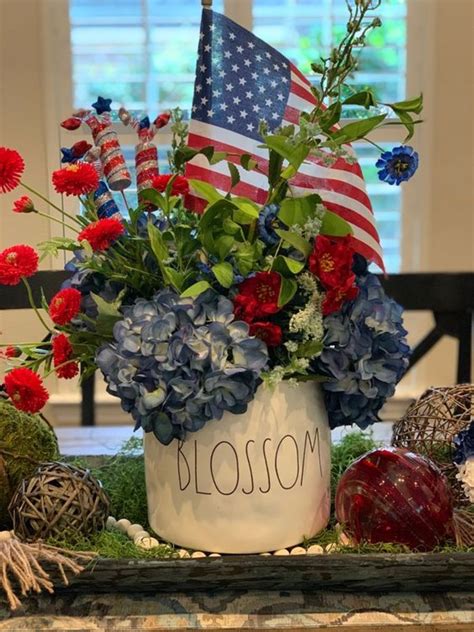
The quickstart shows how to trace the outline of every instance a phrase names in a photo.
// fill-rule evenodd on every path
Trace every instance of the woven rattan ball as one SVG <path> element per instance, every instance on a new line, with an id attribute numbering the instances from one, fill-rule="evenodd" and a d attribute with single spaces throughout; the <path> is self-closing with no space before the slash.
<path id="1" fill-rule="evenodd" d="M 465 502 L 465 496 L 459 483 L 456 479 L 457 468 L 453 465 L 453 439 L 462 430 L 468 427 L 473 418 L 474 410 L 474 384 L 465 384 L 449 387 L 433 387 L 429 389 L 415 402 L 410 406 L 401 420 L 393 426 L 392 445 L 409 449 L 420 454 L 425 455 L 438 464 L 447 477 L 452 487 L 457 504 Z"/>
<path id="2" fill-rule="evenodd" d="M 11 500 L 9 507 L 15 533 L 21 538 L 27 541 L 33 541 L 52 537 L 59 538 L 72 533 L 88 535 L 104 528 L 109 512 L 109 500 L 100 482 L 91 475 L 89 470 L 58 462 L 51 462 L 39 466 L 34 475 L 22 481 Z"/>

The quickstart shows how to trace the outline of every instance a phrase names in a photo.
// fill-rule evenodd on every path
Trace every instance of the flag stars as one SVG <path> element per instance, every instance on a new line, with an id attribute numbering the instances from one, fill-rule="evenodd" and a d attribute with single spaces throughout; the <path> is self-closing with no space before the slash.
<path id="1" fill-rule="evenodd" d="M 199 67 L 201 72 L 203 73 L 207 70 L 207 66 L 205 64 L 201 64 Z"/>
<path id="2" fill-rule="evenodd" d="M 202 86 L 199 84 L 198 83 L 195 87 L 195 92 L 200 93 L 202 90 Z"/>
<path id="3" fill-rule="evenodd" d="M 213 97 L 217 98 L 221 95 L 221 91 L 217 89 L 215 90 L 213 90 L 212 95 L 213 93 Z"/>
<path id="4" fill-rule="evenodd" d="M 273 64 L 273 69 L 274 67 L 275 71 L 279 71 L 280 70 L 280 66 L 277 64 Z"/>
<path id="5" fill-rule="evenodd" d="M 253 109 L 254 112 L 258 113 L 260 110 L 261 109 L 259 105 L 258 104 L 254 104 L 252 109 Z"/>
<path id="6" fill-rule="evenodd" d="M 227 121 L 229 124 L 233 124 L 235 121 L 235 117 L 232 115 L 231 115 L 227 117 Z"/>
<path id="7" fill-rule="evenodd" d="M 273 102 L 270 98 L 265 100 L 265 103 L 269 108 L 272 104 Z"/>
<path id="8" fill-rule="evenodd" d="M 232 41 L 236 39 L 236 35 L 232 32 L 230 32 L 229 35 L 229 39 L 232 40 Z"/>
<path id="9" fill-rule="evenodd" d="M 211 51 L 211 47 L 210 44 L 206 44 L 204 47 L 204 51 L 206 52 L 210 52 Z"/>
<path id="10" fill-rule="evenodd" d="M 251 122 L 247 124 L 247 130 L 251 132 L 253 131 L 255 127 L 253 123 L 252 124 Z"/>
<path id="11" fill-rule="evenodd" d="M 255 46 L 256 45 L 252 42 L 250 40 L 247 44 L 247 46 L 251 49 L 253 49 Z"/>
<path id="12" fill-rule="evenodd" d="M 232 71 L 237 72 L 238 72 L 240 68 L 239 68 L 238 64 L 233 64 L 232 67 Z"/>
<path id="13" fill-rule="evenodd" d="M 274 112 L 272 114 L 272 119 L 276 120 L 276 119 L 280 118 L 279 117 L 278 113 Z"/>
<path id="14" fill-rule="evenodd" d="M 201 100 L 201 104 L 203 105 L 207 104 L 208 100 L 208 98 L 206 97 L 202 97 Z"/>
<path id="15" fill-rule="evenodd" d="M 243 47 L 239 45 L 236 49 L 238 53 L 242 54 L 244 50 L 244 48 Z"/>
<path id="16" fill-rule="evenodd" d="M 217 42 L 220 46 L 221 45 L 224 43 L 224 39 L 220 36 L 217 40 Z"/>
<path id="17" fill-rule="evenodd" d="M 229 50 L 225 50 L 227 51 L 224 51 L 224 57 L 228 59 L 232 56 L 231 52 Z"/>
<path id="18" fill-rule="evenodd" d="M 276 88 L 277 86 L 277 82 L 274 80 L 273 79 L 270 83 L 270 84 L 272 88 Z"/>
<path id="19" fill-rule="evenodd" d="M 257 72 L 253 72 L 251 75 L 252 79 L 257 80 L 258 78 L 258 74 Z"/>
<path id="20" fill-rule="evenodd" d="M 220 104 L 220 109 L 224 111 L 225 113 L 226 109 L 227 111 L 228 105 L 224 102 Z"/>
<path id="21" fill-rule="evenodd" d="M 282 80 L 282 82 L 286 84 L 287 82 L 288 84 L 288 80 L 287 78 L 283 76 L 281 80 Z"/>
<path id="22" fill-rule="evenodd" d="M 234 97 L 233 98 L 233 103 L 237 105 L 240 104 L 241 100 L 238 96 Z"/>
<path id="23" fill-rule="evenodd" d="M 245 78 L 244 77 L 240 77 L 242 78 L 239 78 L 239 85 L 243 85 L 242 86 L 246 84 L 247 82 Z"/>
<path id="24" fill-rule="evenodd" d="M 217 27 L 213 24 L 209 25 L 209 28 L 210 32 L 214 32 L 216 28 Z"/>
<path id="25" fill-rule="evenodd" d="M 210 118 L 212 118 L 214 114 L 214 111 L 211 109 L 207 111 L 207 116 Z"/>
<path id="26" fill-rule="evenodd" d="M 263 69 L 263 73 L 266 75 L 268 75 L 270 73 L 270 69 L 266 67 Z"/>
<path id="27" fill-rule="evenodd" d="M 262 56 L 258 54 L 257 53 L 256 57 L 255 57 L 258 62 L 262 61 Z"/>
<path id="28" fill-rule="evenodd" d="M 265 86 L 261 85 L 258 89 L 259 93 L 263 94 L 266 90 Z"/>
<path id="29" fill-rule="evenodd" d="M 248 99 L 252 99 L 253 97 L 254 96 L 252 91 L 247 91 L 246 94 L 246 98 Z"/>
<path id="30" fill-rule="evenodd" d="M 203 32 L 200 32 L 199 37 L 200 40 L 203 40 L 205 36 Z"/>
<path id="31" fill-rule="evenodd" d="M 244 62 L 243 62 L 246 67 L 249 67 L 251 65 L 251 61 L 249 59 L 245 59 Z"/>
<path id="32" fill-rule="evenodd" d="M 284 99 L 284 95 L 282 93 L 278 93 L 277 95 L 277 99 L 280 101 L 283 101 Z"/>
<path id="33" fill-rule="evenodd" d="M 242 110 L 240 113 L 240 117 L 244 119 L 248 116 L 248 114 L 246 110 Z"/>
<path id="34" fill-rule="evenodd" d="M 224 78 L 225 77 L 227 73 L 223 70 L 220 70 L 219 72 L 219 76 L 220 78 Z"/>
<path id="35" fill-rule="evenodd" d="M 227 85 L 226 83 L 226 89 L 227 91 L 231 91 L 235 88 L 234 87 L 232 83 L 228 83 Z"/>
<path id="36" fill-rule="evenodd" d="M 265 53 L 265 56 L 269 59 L 271 59 L 271 55 L 267 50 Z"/>
<path id="37" fill-rule="evenodd" d="M 207 85 L 211 85 L 213 82 L 213 81 L 212 77 L 207 77 L 206 79 L 206 83 Z"/>

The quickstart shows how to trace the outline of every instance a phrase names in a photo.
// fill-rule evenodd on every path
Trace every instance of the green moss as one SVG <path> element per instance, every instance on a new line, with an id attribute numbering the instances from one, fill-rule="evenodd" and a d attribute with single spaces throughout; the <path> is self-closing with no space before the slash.
<path id="1" fill-rule="evenodd" d="M 359 457 L 379 446 L 370 435 L 365 434 L 362 432 L 353 432 L 346 435 L 342 438 L 341 442 L 332 446 L 331 457 L 331 487 L 332 497 L 334 498 L 335 492 L 339 479 L 350 464 Z"/>
<path id="2" fill-rule="evenodd" d="M 142 442 L 140 438 L 133 437 L 125 443 L 117 455 L 104 461 L 101 465 L 94 467 L 89 466 L 83 459 L 68 460 L 75 465 L 89 468 L 92 474 L 101 481 L 110 498 L 111 503 L 110 512 L 116 519 L 126 518 L 133 523 L 141 524 L 146 528 L 148 524 L 145 476 Z"/>
<path id="3" fill-rule="evenodd" d="M 137 547 L 127 536 L 120 532 L 115 530 L 110 531 L 104 530 L 93 535 L 87 538 L 79 535 L 74 538 L 60 539 L 56 538 L 48 540 L 48 544 L 76 551 L 96 551 L 101 558 L 124 559 L 139 559 L 176 558 L 177 554 L 173 547 L 165 544 L 149 550 L 144 550 Z"/>
<path id="4" fill-rule="evenodd" d="M 36 469 L 39 463 L 58 459 L 58 448 L 57 439 L 54 431 L 45 420 L 38 415 L 29 415 L 18 410 L 6 401 L 0 399 L 0 470 L 0 527 L 9 526 L 9 519 L 7 509 L 9 501 L 15 489 L 23 479 L 30 476 Z"/>

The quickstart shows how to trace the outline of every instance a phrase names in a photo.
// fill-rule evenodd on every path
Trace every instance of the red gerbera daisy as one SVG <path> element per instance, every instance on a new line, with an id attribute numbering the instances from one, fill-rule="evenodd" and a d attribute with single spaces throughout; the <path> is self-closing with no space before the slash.
<path id="1" fill-rule="evenodd" d="M 21 156 L 16 150 L 3 147 L 0 147 L 0 192 L 5 193 L 14 190 L 20 182 L 20 178 L 23 173 L 25 166 L 24 162 Z"/>
<path id="2" fill-rule="evenodd" d="M 66 288 L 59 291 L 52 299 L 49 305 L 49 314 L 54 323 L 58 325 L 63 325 L 67 324 L 79 313 L 82 295 L 80 291 L 74 288 Z"/>
<path id="3" fill-rule="evenodd" d="M 172 184 L 171 193 L 173 195 L 187 194 L 189 191 L 189 185 L 188 180 L 183 176 L 179 175 L 175 177 L 175 178 Z M 171 175 L 158 175 L 153 178 L 152 183 L 152 187 L 160 192 L 164 192 L 169 182 L 173 176 Z"/>
<path id="4" fill-rule="evenodd" d="M 63 332 L 53 338 L 52 342 L 53 360 L 54 367 L 56 367 L 56 373 L 59 378 L 70 379 L 76 376 L 80 370 L 77 362 L 71 360 L 74 352 L 68 337 Z"/>
<path id="5" fill-rule="evenodd" d="M 43 384 L 43 382 L 37 373 L 28 368 L 20 367 L 12 370 L 6 374 L 4 381 L 4 387 L 7 394 L 16 408 L 27 413 L 35 413 L 42 409 L 48 400 L 49 395 Z"/>
<path id="6" fill-rule="evenodd" d="M 112 217 L 110 218 L 104 218 L 90 224 L 79 233 L 78 238 L 79 242 L 83 240 L 88 241 L 94 251 L 102 251 L 108 249 L 114 241 L 124 233 L 124 227 L 120 219 Z"/>
<path id="7" fill-rule="evenodd" d="M 17 213 L 29 213 L 34 211 L 34 204 L 32 200 L 27 196 L 23 196 L 13 202 L 13 211 Z"/>
<path id="8" fill-rule="evenodd" d="M 20 282 L 22 277 L 29 277 L 36 273 L 38 266 L 38 254 L 32 247 L 25 245 L 16 245 L 6 249 L 0 253 L 0 284 L 7 285 L 16 285 Z"/>
<path id="9" fill-rule="evenodd" d="M 247 322 L 253 322 L 256 318 L 276 313 L 280 310 L 278 302 L 281 284 L 281 278 L 279 274 L 275 272 L 257 272 L 254 276 L 247 279 L 239 285 L 239 294 L 234 298 L 234 302 L 236 317 L 241 318 Z"/>
<path id="10" fill-rule="evenodd" d="M 78 196 L 91 193 L 97 189 L 99 182 L 99 177 L 96 170 L 92 164 L 86 163 L 74 163 L 53 172 L 52 177 L 52 181 L 55 189 L 59 194 L 74 195 Z"/>

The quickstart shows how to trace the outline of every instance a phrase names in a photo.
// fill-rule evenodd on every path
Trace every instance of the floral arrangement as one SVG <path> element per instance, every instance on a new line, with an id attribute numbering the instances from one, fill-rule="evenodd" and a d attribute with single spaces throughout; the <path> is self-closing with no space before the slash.
<path id="1" fill-rule="evenodd" d="M 38 245 L 42 256 L 71 253 L 67 269 L 72 275 L 51 301 L 34 305 L 28 280 L 38 269 L 39 254 L 28 245 L 14 245 L 0 253 L 0 285 L 24 284 L 47 335 L 46 341 L 4 347 L 3 355 L 13 364 L 4 379 L 3 390 L 17 408 L 31 413 L 40 410 L 49 398 L 40 375 L 55 372 L 59 378 L 88 377 L 99 367 L 111 392 L 145 431 L 151 431 L 165 444 L 222 417 L 223 412 L 244 413 L 262 381 L 273 385 L 282 380 L 317 382 L 324 391 L 331 427 L 354 422 L 364 427 L 378 419 L 376 415 L 407 367 L 409 353 L 399 305 L 386 297 L 377 277 L 368 270 L 368 262 L 354 250 L 349 223 L 326 208 L 317 191 L 295 198 L 290 182 L 310 155 L 328 164 L 339 158 L 353 159 L 347 144 L 364 139 L 375 127 L 397 121 L 406 126 L 410 138 L 422 106 L 421 98 L 392 104 L 379 104 L 371 90 L 348 94 L 344 81 L 357 64 L 352 50 L 363 45 L 368 29 L 379 26 L 377 19 L 365 26 L 371 2 L 355 2 L 343 42 L 312 69 L 321 76 L 314 90 L 320 104 L 301 116 L 298 127 L 289 125 L 270 132 L 264 120 L 260 129 L 262 145 L 268 152 L 268 197 L 263 205 L 231 192 L 240 177 L 231 156 L 211 146 L 198 150 L 186 146 L 187 126 L 179 109 L 159 116 L 151 123 L 147 116 L 137 118 L 121 107 L 118 118 L 138 131 L 136 160 L 138 204 L 120 215 L 113 193 L 122 194 L 131 181 L 111 119 L 111 100 L 99 97 L 92 110 L 79 110 L 61 124 L 65 129 L 77 129 L 84 123 L 92 130 L 95 147 L 83 140 L 61 150 L 64 166 L 51 174 L 56 193 L 77 198 L 80 213 L 69 213 L 34 191 L 22 179 L 25 164 L 16 149 L 0 148 L 0 191 L 4 193 L 22 186 L 29 192 L 14 202 L 13 211 L 19 215 L 35 213 L 65 225 L 68 237 L 57 237 Z M 418 154 L 409 146 L 383 151 L 377 165 L 381 179 L 395 185 L 410 178 L 418 166 Z M 207 182 L 186 178 L 186 164 L 200 153 L 211 163 L 227 162 L 233 184 L 225 196 Z M 159 174 L 154 134 L 170 123 L 174 141 L 169 155 L 170 174 Z M 339 127 L 343 109 L 356 106 L 376 114 Z M 239 157 L 242 169 L 259 171 L 258 162 L 248 153 Z M 191 193 L 206 199 L 205 209 L 199 213 L 187 202 Z M 50 214 L 40 209 L 47 201 Z M 390 109 L 395 118 L 385 122 Z"/>

